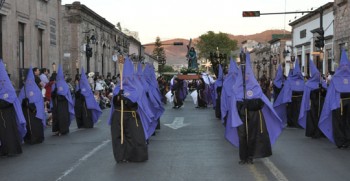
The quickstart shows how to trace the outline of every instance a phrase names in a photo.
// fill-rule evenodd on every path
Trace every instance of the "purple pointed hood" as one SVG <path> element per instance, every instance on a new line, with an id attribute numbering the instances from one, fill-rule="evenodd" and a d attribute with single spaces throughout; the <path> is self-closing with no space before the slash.
<path id="1" fill-rule="evenodd" d="M 263 92 L 259 84 L 255 78 L 254 73 L 253 73 L 250 61 L 250 55 L 251 54 L 247 53 L 246 60 L 246 70 L 245 74 L 246 92 L 246 98 L 249 99 L 258 98 L 262 97 Z M 234 86 L 234 92 L 235 96 L 238 101 L 243 100 L 244 96 L 243 91 L 243 80 L 243 76 L 241 71 L 238 71 L 238 75 L 236 80 L 237 80 Z"/>
<path id="2" fill-rule="evenodd" d="M 301 104 L 299 117 L 298 120 L 299 125 L 306 129 L 306 125 L 307 113 L 310 109 L 310 95 L 311 91 L 319 88 L 320 80 L 320 73 L 311 59 L 309 62 L 311 76 L 310 78 L 305 84 L 302 100 Z M 322 87 L 326 89 L 327 89 L 327 85 L 325 81 L 322 81 Z"/>
<path id="3" fill-rule="evenodd" d="M 306 83 L 305 86 L 309 87 L 312 90 L 319 88 L 319 83 L 322 83 L 322 86 L 325 88 L 327 88 L 327 85 L 325 81 L 321 81 L 321 75 L 317 68 L 311 59 L 310 58 L 309 63 L 311 76 Z"/>
<path id="4" fill-rule="evenodd" d="M 81 69 L 81 77 L 79 83 L 79 88 L 81 93 L 85 98 L 87 108 L 91 110 L 92 112 L 92 119 L 95 124 L 98 120 L 98 119 L 102 113 L 102 111 L 100 107 L 96 101 L 94 97 L 93 93 L 89 84 L 83 67 Z"/>
<path id="5" fill-rule="evenodd" d="M 74 118 L 75 114 L 74 108 L 74 104 L 69 87 L 65 80 L 63 72 L 62 67 L 63 66 L 59 65 L 55 84 L 53 84 L 52 91 L 54 91 L 57 87 L 57 94 L 63 96 L 67 99 L 68 103 L 68 107 L 70 115 L 70 120 L 72 120 Z"/>
<path id="6" fill-rule="evenodd" d="M 341 97 L 340 99 L 340 94 L 344 92 L 350 92 L 350 64 L 344 49 L 343 48 L 341 56 L 340 65 L 337 69 L 331 80 L 331 81 L 327 90 L 327 93 L 322 111 L 320 118 L 319 125 L 319 127 L 328 139 L 334 143 L 333 131 L 332 118 L 332 111 L 340 107 Z"/>
<path id="7" fill-rule="evenodd" d="M 20 102 L 22 102 L 24 98 L 28 98 L 30 103 L 34 103 L 36 107 L 36 116 L 37 118 L 42 120 L 43 125 L 46 125 L 45 112 L 44 105 L 44 101 L 41 90 L 40 90 L 35 81 L 35 78 L 32 70 L 32 66 L 31 66 L 28 72 L 26 80 L 24 85 L 19 94 L 18 98 Z"/>
<path id="8" fill-rule="evenodd" d="M 215 82 L 215 87 L 222 87 L 224 79 L 223 72 L 223 70 L 221 64 L 219 64 L 218 76 L 216 81 Z"/>
<path id="9" fill-rule="evenodd" d="M 273 83 L 276 87 L 281 88 L 283 83 L 284 83 L 284 78 L 283 73 L 282 66 L 283 65 L 279 64 L 276 74 L 275 78 L 273 82 Z"/>
<path id="10" fill-rule="evenodd" d="M 16 112 L 16 116 L 17 120 L 16 119 L 17 124 L 17 128 L 22 138 L 25 136 L 26 132 L 26 120 L 25 120 L 21 106 L 21 104 L 17 98 L 17 96 L 14 88 L 8 76 L 7 72 L 3 63 L 2 59 L 0 59 L 0 99 L 13 104 L 14 107 Z"/>
<path id="11" fill-rule="evenodd" d="M 237 136 L 238 138 L 238 134 L 236 134 L 237 130 L 232 128 L 236 128 L 239 126 L 243 124 L 243 123 L 238 113 L 237 106 L 237 101 L 241 101 L 244 99 L 243 82 L 243 77 L 245 77 L 246 85 L 246 99 L 261 99 L 266 105 L 262 108 L 262 112 L 265 119 L 266 126 L 268 131 L 271 144 L 274 144 L 278 137 L 282 131 L 283 127 L 281 119 L 279 118 L 277 114 L 274 110 L 271 103 L 268 99 L 263 93 L 262 90 L 254 76 L 251 66 L 250 61 L 250 54 L 246 52 L 246 74 L 247 75 L 243 76 L 241 71 L 238 72 L 238 76 L 236 82 L 234 86 L 234 95 L 232 99 L 230 107 L 232 115 L 229 121 L 228 119 L 226 126 L 230 126 L 226 130 L 225 135 L 227 140 L 235 146 L 239 146 Z"/>
<path id="12" fill-rule="evenodd" d="M 133 102 L 137 102 L 138 106 L 137 112 L 139 115 L 141 120 L 145 135 L 146 139 L 147 139 L 153 134 L 155 129 L 157 125 L 157 121 L 154 121 L 154 116 L 152 112 L 149 107 L 150 107 L 146 98 L 144 90 L 142 86 L 144 86 L 133 76 L 134 72 L 134 68 L 132 63 L 130 59 L 125 57 L 125 61 L 123 67 L 123 74 L 122 83 L 124 92 L 124 96 Z M 113 92 L 113 96 L 116 96 L 119 92 L 121 88 L 120 84 L 117 84 Z M 111 122 L 112 115 L 114 111 L 114 105 L 112 104 L 110 115 L 108 122 L 110 126 Z"/>

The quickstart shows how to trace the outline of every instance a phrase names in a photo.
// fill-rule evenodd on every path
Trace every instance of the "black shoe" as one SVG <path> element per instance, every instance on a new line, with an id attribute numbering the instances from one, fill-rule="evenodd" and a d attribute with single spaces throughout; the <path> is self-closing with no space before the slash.
<path id="1" fill-rule="evenodd" d="M 194 108 L 201 108 L 198 106 L 196 107 Z"/>
<path id="2" fill-rule="evenodd" d="M 254 162 L 253 163 L 253 158 L 248 158 L 247 163 L 249 164 L 253 164 Z"/>
<path id="3" fill-rule="evenodd" d="M 244 160 L 240 160 L 239 163 L 241 165 L 243 165 L 247 163 L 248 162 Z"/>

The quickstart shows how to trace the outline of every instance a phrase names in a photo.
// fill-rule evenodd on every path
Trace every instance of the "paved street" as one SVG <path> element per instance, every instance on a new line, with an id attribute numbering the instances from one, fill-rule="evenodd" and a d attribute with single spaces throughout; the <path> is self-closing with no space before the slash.
<path id="1" fill-rule="evenodd" d="M 172 105 L 166 105 L 166 110 L 161 120 L 161 130 L 157 131 L 157 135 L 151 138 L 149 146 L 149 161 L 141 163 L 116 164 L 113 157 L 110 136 L 110 130 L 106 120 L 109 114 L 109 110 L 105 110 L 101 119 L 94 129 L 77 129 L 74 121 L 71 126 L 71 132 L 66 136 L 57 137 L 52 135 L 50 128 L 45 130 L 46 138 L 44 144 L 34 145 L 23 145 L 23 155 L 15 157 L 6 157 L 0 158 L 0 180 L 5 181 L 50 181 L 61 180 L 74 181 L 78 180 L 91 181 L 100 180 L 107 181 L 118 180 L 153 181 L 158 180 L 162 181 L 195 180 L 236 180 L 249 181 L 256 180 L 260 181 L 275 180 L 306 181 L 315 180 L 319 181 L 338 180 L 349 180 L 350 176 L 350 150 L 339 150 L 325 138 L 316 140 L 304 137 L 304 130 L 298 129 L 285 129 L 273 149 L 273 155 L 268 158 L 255 160 L 254 165 L 239 165 L 238 149 L 230 145 L 224 138 L 224 129 L 220 121 L 215 118 L 212 108 L 204 109 L 196 109 L 192 102 L 187 98 L 184 107 L 177 110 L 172 109 Z"/>

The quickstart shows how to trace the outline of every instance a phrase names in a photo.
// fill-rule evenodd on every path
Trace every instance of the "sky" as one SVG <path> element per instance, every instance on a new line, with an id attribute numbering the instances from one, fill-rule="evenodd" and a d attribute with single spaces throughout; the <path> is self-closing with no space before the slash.
<path id="1" fill-rule="evenodd" d="M 122 29 L 126 28 L 132 31 L 138 32 L 141 44 L 153 43 L 158 35 L 162 41 L 175 38 L 183 38 L 185 39 L 196 38 L 209 31 L 227 33 L 235 35 L 249 35 L 272 29 L 286 29 L 290 31 L 291 27 L 287 25 L 303 15 L 300 13 L 286 15 L 282 14 L 278 15 L 263 15 L 259 17 L 243 18 L 242 11 L 259 11 L 262 13 L 283 12 L 306 11 L 317 8 L 329 2 L 334 2 L 331 0 L 214 0 L 139 0 L 81 0 L 79 1 L 114 25 L 120 22 Z M 70 4 L 77 0 L 62 0 L 62 4 Z"/>

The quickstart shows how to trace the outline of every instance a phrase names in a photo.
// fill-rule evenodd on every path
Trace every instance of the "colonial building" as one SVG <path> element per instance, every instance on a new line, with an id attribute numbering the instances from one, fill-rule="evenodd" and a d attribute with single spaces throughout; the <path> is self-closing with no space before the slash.
<path id="1" fill-rule="evenodd" d="M 349 53 L 350 43 L 350 25 L 349 27 L 350 21 L 350 2 L 347 0 L 335 0 L 333 7 L 334 13 L 334 56 L 335 60 L 339 60 L 340 58 L 341 51 L 339 51 L 343 48 L 346 49 L 347 53 L 348 53 L 348 57 L 350 57 Z"/>
<path id="2" fill-rule="evenodd" d="M 296 57 L 301 65 L 301 69 L 304 74 L 309 74 L 309 60 L 312 59 L 320 71 L 321 73 L 325 74 L 330 71 L 334 71 L 336 67 L 335 66 L 335 62 L 339 62 L 339 59 L 334 59 L 333 55 L 334 49 L 333 37 L 334 33 L 334 27 L 333 2 L 329 2 L 321 7 L 294 21 L 289 24 L 292 28 L 293 45 L 292 48 L 292 55 Z M 324 48 L 321 50 L 315 47 L 315 41 L 318 35 L 319 37 L 319 31 L 322 24 L 325 39 Z M 322 22 L 320 17 L 321 13 L 322 11 Z"/>
<path id="3" fill-rule="evenodd" d="M 281 37 L 277 38 L 275 38 L 269 41 L 270 45 L 269 67 L 269 71 L 272 72 L 271 77 L 273 79 L 274 79 L 276 75 L 277 68 L 281 63 L 285 75 L 288 75 L 290 68 L 291 64 L 292 46 L 291 34 L 286 34 Z"/>
<path id="4" fill-rule="evenodd" d="M 7 70 L 10 75 L 16 89 L 19 89 L 22 85 L 22 74 L 25 75 L 30 66 L 41 68 L 51 68 L 51 64 L 54 62 L 58 62 L 62 58 L 61 49 L 60 32 L 61 22 L 60 18 L 61 8 L 61 0 L 50 1 L 48 0 L 12 0 L 10 1 L 6 1 L 0 11 L 0 56 L 4 61 Z"/>
<path id="5" fill-rule="evenodd" d="M 90 72 L 95 72 L 95 75 L 114 75 L 118 73 L 117 63 L 113 61 L 112 57 L 118 53 L 129 54 L 129 37 L 124 34 L 119 30 L 115 28 L 115 26 L 86 6 L 77 1 L 72 4 L 66 4 L 62 10 L 62 22 L 63 30 L 62 39 L 63 59 L 61 64 L 63 64 L 66 75 L 70 76 L 75 75 L 80 67 L 84 67 L 85 71 Z"/>

